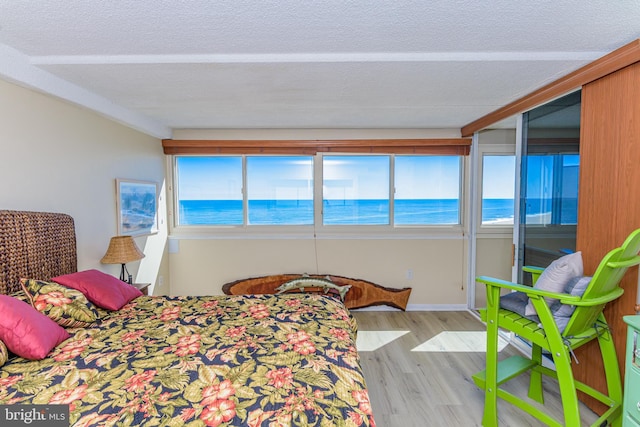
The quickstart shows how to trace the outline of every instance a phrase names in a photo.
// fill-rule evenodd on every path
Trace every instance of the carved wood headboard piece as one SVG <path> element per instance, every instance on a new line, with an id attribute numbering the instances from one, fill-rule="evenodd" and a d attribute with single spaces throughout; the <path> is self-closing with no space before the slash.
<path id="1" fill-rule="evenodd" d="M 20 278 L 28 278 L 46 280 L 59 275 L 71 273 L 77 271 L 77 261 L 75 228 L 73 219 L 70 215 L 56 213 L 0 210 L 0 294 L 10 294 L 20 289 Z"/>

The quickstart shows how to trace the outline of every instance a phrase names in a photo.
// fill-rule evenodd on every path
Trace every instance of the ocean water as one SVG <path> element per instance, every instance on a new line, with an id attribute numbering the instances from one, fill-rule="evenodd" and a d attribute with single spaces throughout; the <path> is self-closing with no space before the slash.
<path id="1" fill-rule="evenodd" d="M 558 199 L 528 199 L 526 207 L 526 223 L 536 223 L 536 217 L 544 216 L 545 215 L 550 216 L 552 211 L 552 207 L 554 204 L 558 206 L 558 214 L 560 218 L 560 224 L 577 224 L 578 201 L 577 198 L 560 198 Z M 556 220 L 551 222 L 558 222 Z"/>
<path id="2" fill-rule="evenodd" d="M 418 200 L 395 200 L 395 225 L 417 225 L 430 224 L 443 225 L 459 223 L 460 209 L 459 201 L 454 199 L 422 199 Z M 326 200 L 323 209 L 325 225 L 355 224 L 366 225 L 389 224 L 389 203 L 385 200 Z M 313 205 L 311 200 L 286 200 L 282 201 L 270 200 L 251 200 L 248 205 L 248 214 L 249 224 L 258 225 L 280 224 L 285 225 L 313 225 Z M 243 225 L 242 202 L 238 200 L 181 200 L 179 204 L 181 225 Z M 486 199 L 483 204 L 482 217 L 484 223 L 512 221 L 514 216 L 513 199 Z M 549 216 L 553 203 L 551 199 L 529 200 L 526 207 L 527 217 L 531 221 L 545 215 Z M 577 199 L 562 199 L 561 220 L 563 224 L 575 224 L 577 220 Z"/>

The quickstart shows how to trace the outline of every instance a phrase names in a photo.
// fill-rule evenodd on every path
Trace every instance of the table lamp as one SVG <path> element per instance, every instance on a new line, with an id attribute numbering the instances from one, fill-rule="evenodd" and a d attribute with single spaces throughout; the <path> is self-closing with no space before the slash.
<path id="1" fill-rule="evenodd" d="M 121 269 L 120 280 L 130 283 L 132 283 L 131 276 L 126 268 L 126 263 L 142 259 L 145 255 L 140 250 L 131 236 L 114 236 L 111 239 L 106 253 L 101 260 L 102 263 L 107 264 L 121 264 Z"/>

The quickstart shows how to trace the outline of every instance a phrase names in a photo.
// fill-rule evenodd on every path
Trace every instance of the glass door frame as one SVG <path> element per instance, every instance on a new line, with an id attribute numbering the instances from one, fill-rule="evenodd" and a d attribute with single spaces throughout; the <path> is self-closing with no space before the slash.
<path id="1" fill-rule="evenodd" d="M 521 221 L 522 200 L 521 193 L 522 163 L 523 141 L 527 138 L 525 134 L 526 130 L 523 125 L 526 112 L 517 115 L 516 120 L 515 162 L 515 193 L 514 197 L 518 198 L 517 202 L 514 201 L 514 226 L 513 233 L 512 266 L 512 282 L 519 283 L 520 273 L 520 259 L 524 259 L 523 249 L 520 245 L 520 236 L 524 234 L 523 225 Z"/>

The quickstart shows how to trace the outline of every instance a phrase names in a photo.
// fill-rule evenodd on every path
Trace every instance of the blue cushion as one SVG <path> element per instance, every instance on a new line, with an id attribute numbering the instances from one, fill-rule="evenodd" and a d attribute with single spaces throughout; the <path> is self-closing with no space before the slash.
<path id="1" fill-rule="evenodd" d="M 501 296 L 500 301 L 500 308 L 508 310 L 534 321 L 539 321 L 538 315 L 530 315 L 528 316 L 524 313 L 529 300 L 528 296 L 522 292 L 511 292 L 511 293 Z"/>

